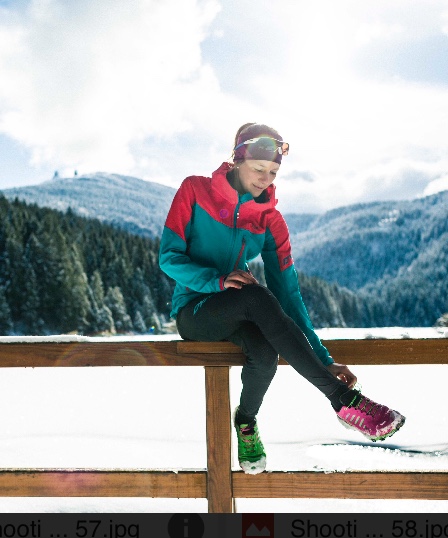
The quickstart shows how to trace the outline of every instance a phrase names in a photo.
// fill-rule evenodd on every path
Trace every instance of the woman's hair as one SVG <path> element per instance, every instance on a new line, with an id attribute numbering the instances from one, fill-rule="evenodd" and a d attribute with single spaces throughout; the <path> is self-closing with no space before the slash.
<path id="1" fill-rule="evenodd" d="M 257 124 L 254 122 L 250 123 L 246 123 L 241 126 L 238 130 L 235 136 L 233 148 L 235 148 L 238 144 L 238 140 L 242 131 L 243 131 L 250 126 L 255 125 Z"/>
<path id="2" fill-rule="evenodd" d="M 264 124 L 260 124 L 252 122 L 243 124 L 237 131 L 235 137 L 232 155 L 233 163 L 241 162 L 245 159 L 246 151 L 246 147 L 237 148 L 239 149 L 235 153 L 235 149 L 239 144 L 252 138 L 263 136 L 267 136 L 277 140 L 283 140 L 280 134 L 274 129 Z"/>

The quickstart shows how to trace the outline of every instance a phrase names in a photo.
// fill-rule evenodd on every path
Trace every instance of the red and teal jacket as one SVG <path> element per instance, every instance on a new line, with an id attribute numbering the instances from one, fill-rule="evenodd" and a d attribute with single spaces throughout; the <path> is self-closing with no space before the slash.
<path id="1" fill-rule="evenodd" d="M 176 318 L 177 312 L 191 300 L 214 293 L 225 293 L 224 278 L 235 269 L 247 270 L 247 263 L 261 254 L 264 264 L 266 284 L 279 301 L 285 313 L 293 319 L 305 334 L 315 352 L 325 365 L 331 364 L 333 360 L 315 332 L 302 298 L 292 256 L 288 228 L 276 205 L 274 184 L 267 188 L 259 199 L 255 200 L 250 193 L 240 195 L 228 182 L 226 174 L 231 169 L 229 163 L 224 163 L 210 177 L 192 176 L 185 179 L 174 197 L 162 234 L 159 257 L 160 267 L 165 273 L 176 281 L 172 302 L 171 317 Z"/>

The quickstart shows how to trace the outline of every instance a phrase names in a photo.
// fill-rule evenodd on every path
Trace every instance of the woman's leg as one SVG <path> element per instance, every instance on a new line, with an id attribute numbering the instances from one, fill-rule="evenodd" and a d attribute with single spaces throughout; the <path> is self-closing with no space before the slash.
<path id="1" fill-rule="evenodd" d="M 213 304 L 212 313 L 208 310 L 208 301 L 200 305 L 200 301 L 193 301 L 184 307 L 179 314 L 177 321 L 178 329 L 181 336 L 192 340 L 218 341 L 223 340 L 229 340 L 241 347 L 246 357 L 246 361 L 242 368 L 241 379 L 243 385 L 238 412 L 241 423 L 249 423 L 256 417 L 266 392 L 276 372 L 278 363 L 278 354 L 272 347 L 255 324 L 248 321 L 242 321 L 238 318 L 226 316 L 223 309 L 216 318 L 217 304 Z M 200 307 L 202 315 L 197 315 Z M 221 301 L 214 301 L 214 303 L 221 303 Z"/>
<path id="2" fill-rule="evenodd" d="M 278 354 L 262 334 L 259 328 L 253 322 L 243 322 L 238 330 L 228 337 L 229 340 L 241 347 L 246 356 L 246 361 L 241 371 L 242 389 L 238 411 L 237 423 L 250 423 L 256 416 L 262 403 L 264 397 L 276 372 L 278 364 Z"/>
<path id="3" fill-rule="evenodd" d="M 204 300 L 193 301 L 181 310 L 178 317 L 178 329 L 182 337 L 194 340 L 216 341 L 237 338 L 243 324 L 250 322 L 256 326 L 263 337 L 270 345 L 277 355 L 281 355 L 294 369 L 323 393 L 336 409 L 341 408 L 340 396 L 348 391 L 347 386 L 329 372 L 314 352 L 300 328 L 285 314 L 277 300 L 267 288 L 259 285 L 248 285 L 240 289 L 231 289 L 211 295 Z M 256 363 L 256 356 L 251 353 L 253 363 Z M 250 369 L 245 372 L 250 376 Z"/>

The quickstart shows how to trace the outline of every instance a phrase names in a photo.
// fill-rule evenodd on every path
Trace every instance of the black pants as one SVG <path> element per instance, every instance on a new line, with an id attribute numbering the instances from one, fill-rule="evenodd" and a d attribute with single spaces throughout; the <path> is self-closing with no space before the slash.
<path id="1" fill-rule="evenodd" d="M 265 287 L 258 285 L 247 285 L 240 289 L 233 288 L 198 299 L 193 300 L 180 310 L 177 317 L 177 325 L 180 336 L 185 339 L 200 341 L 217 341 L 228 340 L 241 347 L 247 358 L 242 370 L 242 390 L 239 409 L 240 414 L 248 419 L 255 418 L 262 403 L 265 394 L 276 372 L 279 354 L 283 357 L 295 370 L 323 393 L 337 409 L 341 407 L 339 397 L 348 391 L 348 387 L 328 371 L 317 356 L 303 333 L 294 321 L 286 315 L 274 295 Z"/>

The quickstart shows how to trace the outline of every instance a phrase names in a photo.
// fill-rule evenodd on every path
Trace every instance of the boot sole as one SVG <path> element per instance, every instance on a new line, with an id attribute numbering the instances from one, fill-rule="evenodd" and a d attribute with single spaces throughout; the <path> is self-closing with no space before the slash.
<path id="1" fill-rule="evenodd" d="M 239 464 L 242 470 L 247 474 L 258 474 L 264 472 L 266 467 L 266 457 L 262 456 L 260 459 L 254 462 L 248 461 L 240 461 Z"/>

